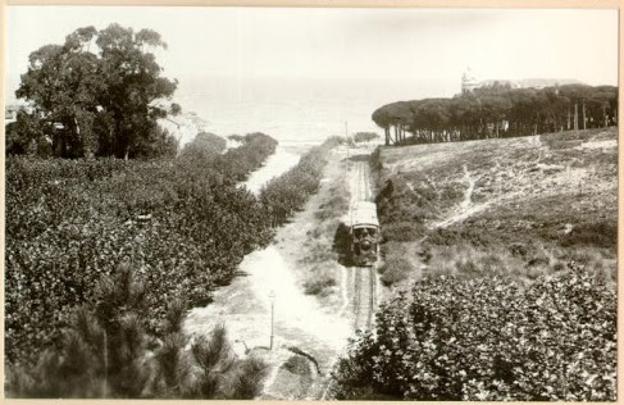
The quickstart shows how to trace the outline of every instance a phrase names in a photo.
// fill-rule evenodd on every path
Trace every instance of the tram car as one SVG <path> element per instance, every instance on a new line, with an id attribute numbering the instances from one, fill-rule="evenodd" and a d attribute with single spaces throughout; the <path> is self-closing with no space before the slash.
<path id="1" fill-rule="evenodd" d="M 351 239 L 350 254 L 352 263 L 357 266 L 373 266 L 377 260 L 379 239 L 379 225 L 375 203 L 366 201 L 358 201 L 351 207 L 350 230 Z"/>

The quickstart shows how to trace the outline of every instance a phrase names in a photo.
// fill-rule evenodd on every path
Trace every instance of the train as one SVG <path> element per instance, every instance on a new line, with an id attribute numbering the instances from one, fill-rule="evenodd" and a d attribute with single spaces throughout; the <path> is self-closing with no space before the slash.
<path id="1" fill-rule="evenodd" d="M 379 234 L 379 222 L 377 216 L 377 209 L 375 203 L 367 201 L 357 201 L 350 207 L 350 224 L 349 228 L 350 238 L 350 257 L 351 261 L 355 266 L 368 267 L 372 266 L 377 262 L 380 237 Z"/>

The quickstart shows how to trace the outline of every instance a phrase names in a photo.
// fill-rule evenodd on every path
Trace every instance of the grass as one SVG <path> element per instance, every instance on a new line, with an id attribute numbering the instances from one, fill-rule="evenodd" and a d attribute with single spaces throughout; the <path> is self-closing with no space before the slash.
<path id="1" fill-rule="evenodd" d="M 389 280 L 418 279 L 423 275 L 440 273 L 475 277 L 484 273 L 511 275 L 527 283 L 540 275 L 558 272 L 571 260 L 586 262 L 598 274 L 613 279 L 616 269 L 615 264 L 617 233 L 617 129 L 611 128 L 548 134 L 534 137 L 486 140 L 382 149 L 373 165 L 381 169 L 378 175 L 380 217 L 384 239 L 385 271 Z M 467 195 L 472 184 L 472 193 Z"/>
<path id="2" fill-rule="evenodd" d="M 312 295 L 321 295 L 321 296 L 329 294 L 331 292 L 330 288 L 336 286 L 336 281 L 333 272 L 328 272 L 324 267 L 317 266 L 316 271 L 310 274 L 308 279 L 304 283 L 305 294 Z"/>

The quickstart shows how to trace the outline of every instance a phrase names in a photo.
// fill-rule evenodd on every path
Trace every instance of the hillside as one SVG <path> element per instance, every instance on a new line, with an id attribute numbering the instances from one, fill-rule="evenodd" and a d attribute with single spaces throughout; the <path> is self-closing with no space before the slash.
<path id="1" fill-rule="evenodd" d="M 615 278 L 616 262 L 617 210 L 617 130 L 611 128 L 567 132 L 528 137 L 433 144 L 381 149 L 374 162 L 378 169 L 379 207 L 385 241 L 383 248 L 389 270 L 383 277 L 385 283 L 399 283 L 406 278 L 417 279 L 424 275 L 437 273 L 466 275 L 492 272 L 507 273 L 527 283 L 541 274 L 560 271 L 570 259 Z"/>
<path id="2" fill-rule="evenodd" d="M 332 398 L 345 400 L 510 401 L 614 401 L 616 394 L 616 320 L 617 152 L 616 129 L 571 132 L 530 137 L 380 149 L 374 161 L 379 173 L 378 207 L 384 240 L 382 280 L 394 290 L 377 312 L 374 331 L 359 335 L 335 366 Z"/>

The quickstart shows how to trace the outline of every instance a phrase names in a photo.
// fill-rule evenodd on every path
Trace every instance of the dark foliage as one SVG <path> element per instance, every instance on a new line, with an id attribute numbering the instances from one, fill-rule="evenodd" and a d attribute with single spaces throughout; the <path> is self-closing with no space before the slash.
<path id="1" fill-rule="evenodd" d="M 378 314 L 375 334 L 362 335 L 352 344 L 349 354 L 339 362 L 334 374 L 337 384 L 335 394 L 338 399 L 358 399 L 387 398 L 417 400 L 532 400 L 614 401 L 616 389 L 616 303 L 614 290 L 572 263 L 571 269 L 555 276 L 542 277 L 525 289 L 512 280 L 498 277 L 463 279 L 445 276 L 429 277 L 414 284 L 410 295 L 403 293 L 383 307 Z"/>
<path id="2" fill-rule="evenodd" d="M 180 324 L 189 307 L 208 304 L 213 287 L 230 282 L 243 255 L 270 241 L 276 221 L 265 212 L 272 212 L 273 201 L 265 196 L 261 203 L 239 185 L 238 181 L 260 166 L 275 147 L 275 141 L 262 133 L 244 136 L 240 147 L 208 159 L 190 153 L 173 160 L 127 161 L 112 159 L 78 160 L 46 160 L 13 157 L 7 160 L 6 286 L 6 364 L 13 375 L 7 386 L 12 395 L 40 397 L 111 397 L 250 398 L 257 394 L 265 372 L 264 363 L 254 358 L 230 364 L 221 357 L 216 366 L 208 355 L 225 336 L 214 336 L 210 342 L 197 340 L 192 351 L 194 360 L 183 350 L 188 342 L 181 334 Z M 305 155 L 294 173 L 313 167 L 315 176 L 305 182 L 279 183 L 288 192 L 310 194 L 320 179 L 324 155 L 335 144 L 333 140 Z M 102 337 L 105 330 L 109 347 L 106 380 L 103 384 Z M 276 205 L 282 206 L 281 190 L 274 188 Z M 153 351 L 153 361 L 145 363 L 144 355 Z M 300 178 L 291 172 L 286 174 L 292 182 Z M 83 314 L 80 321 L 74 320 L 76 313 Z M 53 375 L 63 376 L 62 381 L 49 377 Z"/>
<path id="3" fill-rule="evenodd" d="M 166 314 L 165 304 L 169 297 L 184 296 L 188 305 L 204 305 L 210 301 L 210 291 L 214 286 L 228 283 L 245 254 L 270 240 L 272 232 L 258 202 L 231 178 L 232 172 L 238 179 L 258 168 L 274 148 L 275 141 L 264 135 L 249 135 L 247 143 L 216 161 L 185 156 L 171 161 L 127 162 L 116 160 L 49 160 L 9 158 L 7 164 L 6 280 L 6 354 L 9 361 L 31 357 L 37 349 L 49 344 L 60 327 L 67 324 L 68 309 L 91 300 L 96 281 L 103 275 L 111 274 L 116 265 L 124 261 L 136 266 L 145 277 L 148 293 L 147 300 L 153 316 L 145 327 L 154 331 L 161 330 Z"/>
<path id="4" fill-rule="evenodd" d="M 16 93 L 17 97 L 26 99 L 34 107 L 32 112 L 18 114 L 17 121 L 10 129 L 9 153 L 16 154 L 25 153 L 25 146 L 34 141 L 42 150 L 47 142 L 48 148 L 55 156 L 70 158 L 100 156 L 115 156 L 119 158 L 172 155 L 175 151 L 175 143 L 171 136 L 157 126 L 156 120 L 167 116 L 169 111 L 164 107 L 158 105 L 158 101 L 169 98 L 177 88 L 177 82 L 161 77 L 162 68 L 157 64 L 152 49 L 167 46 L 156 32 L 146 29 L 135 32 L 130 28 L 125 28 L 117 24 L 113 24 L 99 31 L 92 27 L 80 28 L 68 35 L 63 45 L 46 45 L 30 54 L 28 70 L 21 78 L 21 83 Z M 173 114 L 179 113 L 179 105 L 170 109 Z"/>
<path id="5" fill-rule="evenodd" d="M 191 142 L 185 145 L 181 152 L 181 156 L 184 156 L 192 154 L 197 154 L 201 158 L 209 159 L 222 152 L 226 147 L 226 140 L 219 136 L 211 133 L 203 132 L 199 132 Z"/>
<path id="6" fill-rule="evenodd" d="M 573 84 L 540 89 L 530 88 L 514 89 L 496 82 L 494 85 L 480 88 L 449 98 L 435 98 L 395 102 L 378 108 L 372 115 L 373 121 L 385 131 L 386 143 L 405 144 L 458 141 L 477 139 L 530 135 L 574 129 L 582 129 L 604 127 L 615 125 L 617 121 L 617 87 L 609 86 L 590 86 Z"/>
<path id="7" fill-rule="evenodd" d="M 372 132 L 357 132 L 353 137 L 354 142 L 358 143 L 361 142 L 369 142 L 373 140 L 377 139 L 380 137 L 378 133 Z"/>

